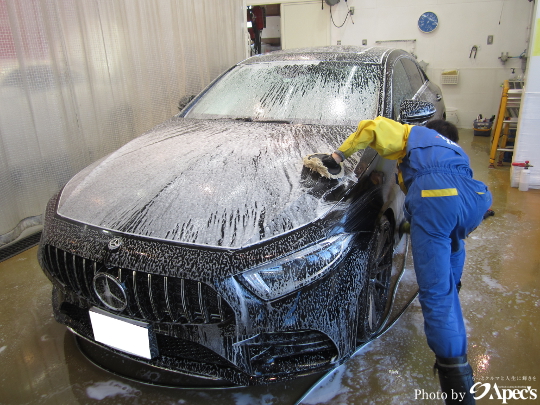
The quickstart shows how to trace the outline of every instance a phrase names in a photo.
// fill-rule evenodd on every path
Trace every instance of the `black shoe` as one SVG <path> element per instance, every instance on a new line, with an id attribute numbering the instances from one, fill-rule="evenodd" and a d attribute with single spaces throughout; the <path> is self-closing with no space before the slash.
<path id="1" fill-rule="evenodd" d="M 445 401 L 446 405 L 453 405 L 457 404 L 464 405 L 473 405 L 476 403 L 473 395 L 470 390 L 474 383 L 472 368 L 467 361 L 467 355 L 451 358 L 442 358 L 437 356 L 434 368 L 438 371 L 441 390 L 445 396 Z"/>

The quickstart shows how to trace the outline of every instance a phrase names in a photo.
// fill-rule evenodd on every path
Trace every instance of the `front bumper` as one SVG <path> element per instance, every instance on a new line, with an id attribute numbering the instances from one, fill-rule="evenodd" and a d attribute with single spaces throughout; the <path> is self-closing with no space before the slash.
<path id="1" fill-rule="evenodd" d="M 278 300 L 266 302 L 255 296 L 235 279 L 234 275 L 276 254 L 279 245 L 318 240 L 322 237 L 323 226 L 315 226 L 295 234 L 294 240 L 270 243 L 241 251 L 213 250 L 121 235 L 71 222 L 48 212 L 39 252 L 40 264 L 53 283 L 53 307 L 56 319 L 78 335 L 81 349 L 92 361 L 113 372 L 126 376 L 126 367 L 116 368 L 119 362 L 110 358 L 119 358 L 169 373 L 200 378 L 203 385 L 247 386 L 289 379 L 326 370 L 345 360 L 354 350 L 356 343 L 356 318 L 358 295 L 362 285 L 367 254 L 361 249 L 352 249 L 328 276 Z M 91 307 L 97 307 L 118 315 L 149 323 L 157 341 L 158 355 L 151 359 L 141 358 L 109 347 L 95 341 L 88 312 Z M 126 290 L 127 306 L 121 311 L 113 311 L 102 304 L 93 287 L 93 277 L 99 273 L 107 273 L 121 281 Z M 123 246 L 117 251 L 109 251 L 107 246 L 112 237 L 122 237 Z M 152 383 L 153 374 L 147 370 L 131 377 Z M 188 378 L 185 384 L 190 385 L 194 382 Z"/>

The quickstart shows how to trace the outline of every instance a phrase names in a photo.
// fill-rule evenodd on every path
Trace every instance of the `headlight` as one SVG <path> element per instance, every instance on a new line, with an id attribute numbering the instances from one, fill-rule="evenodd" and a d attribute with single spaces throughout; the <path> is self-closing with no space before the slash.
<path id="1" fill-rule="evenodd" d="M 240 275 L 252 291 L 263 299 L 268 300 L 274 299 L 289 293 L 322 277 L 347 249 L 352 238 L 352 234 L 341 234 L 281 258 L 248 271 Z"/>

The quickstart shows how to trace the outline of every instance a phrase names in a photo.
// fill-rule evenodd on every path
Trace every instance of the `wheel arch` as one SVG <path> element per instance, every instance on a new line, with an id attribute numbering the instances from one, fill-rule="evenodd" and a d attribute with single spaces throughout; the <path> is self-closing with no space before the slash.
<path id="1" fill-rule="evenodd" d="M 388 208 L 383 214 L 390 221 L 391 227 L 394 231 L 394 244 L 396 245 L 398 241 L 400 236 L 399 234 L 399 230 L 395 216 L 394 210 L 392 208 Z"/>

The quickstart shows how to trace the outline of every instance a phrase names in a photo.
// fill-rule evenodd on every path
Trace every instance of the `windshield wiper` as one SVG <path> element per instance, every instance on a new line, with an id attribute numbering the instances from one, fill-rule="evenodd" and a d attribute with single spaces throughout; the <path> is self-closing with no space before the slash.
<path id="1" fill-rule="evenodd" d="M 255 122 L 272 123 L 279 123 L 286 124 L 290 124 L 293 122 L 286 120 L 258 120 Z"/>
<path id="2" fill-rule="evenodd" d="M 275 120 L 271 119 L 267 120 L 261 119 L 254 119 L 250 117 L 236 117 L 238 118 L 234 118 L 234 120 L 246 122 L 251 122 L 270 123 L 275 123 L 290 124 L 291 122 L 292 121 L 284 120 Z"/>

